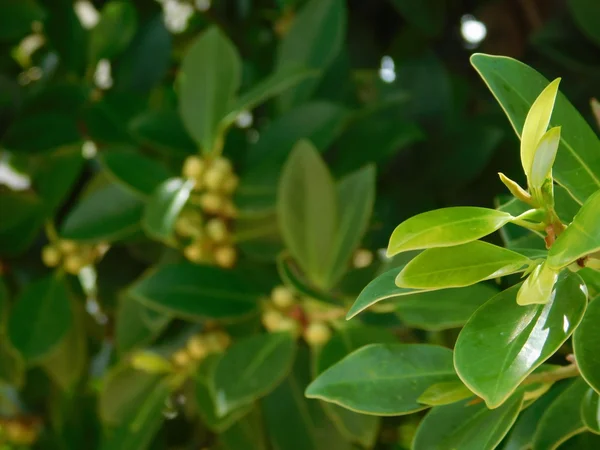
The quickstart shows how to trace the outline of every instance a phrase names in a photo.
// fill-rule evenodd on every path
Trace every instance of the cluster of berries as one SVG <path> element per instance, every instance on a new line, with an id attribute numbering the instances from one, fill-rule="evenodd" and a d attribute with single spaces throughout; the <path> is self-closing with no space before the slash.
<path id="1" fill-rule="evenodd" d="M 184 253 L 187 259 L 196 263 L 213 263 L 225 268 L 230 268 L 235 265 L 237 258 L 237 251 L 232 244 L 231 231 L 232 220 L 237 216 L 237 211 L 232 201 L 232 196 L 236 189 L 239 181 L 237 177 L 233 172 L 230 161 L 224 158 L 204 159 L 198 156 L 191 156 L 186 159 L 183 168 L 182 173 L 185 178 L 194 180 L 194 188 L 189 203 L 180 215 L 174 227 L 178 235 L 188 240 Z"/>
<path id="2" fill-rule="evenodd" d="M 104 244 L 93 245 L 91 244 L 82 244 L 67 240 L 59 240 L 43 247 L 42 252 L 42 260 L 45 265 L 49 267 L 57 267 L 61 265 L 66 272 L 70 274 L 77 275 L 83 267 L 94 264 L 106 251 L 108 247 Z"/>
<path id="3" fill-rule="evenodd" d="M 284 286 L 278 286 L 273 289 L 269 300 L 265 305 L 262 317 L 262 323 L 266 330 L 270 332 L 290 331 L 298 336 L 301 334 L 306 343 L 311 346 L 321 346 L 328 342 L 332 334 L 331 327 L 324 321 L 311 316 L 310 312 L 300 304 L 301 299 L 296 296 L 290 289 Z"/>
<path id="4" fill-rule="evenodd" d="M 174 353 L 171 358 L 174 365 L 178 367 L 186 368 L 201 361 L 210 354 L 215 353 L 222 353 L 231 343 L 231 337 L 225 332 L 221 330 L 213 330 L 208 332 L 192 336 L 188 340 L 185 346 Z"/>

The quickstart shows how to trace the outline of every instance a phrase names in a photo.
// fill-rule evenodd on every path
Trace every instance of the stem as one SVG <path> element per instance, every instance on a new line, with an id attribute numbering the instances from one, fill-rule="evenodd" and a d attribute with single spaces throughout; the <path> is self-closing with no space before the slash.
<path id="1" fill-rule="evenodd" d="M 573 363 L 566 366 L 562 366 L 553 371 L 543 372 L 538 373 L 530 375 L 526 378 L 522 384 L 525 385 L 537 383 L 548 383 L 558 381 L 563 379 L 575 377 L 579 375 L 579 370 L 577 364 Z"/>
<path id="2" fill-rule="evenodd" d="M 546 227 L 543 223 L 533 223 L 519 218 L 522 216 L 518 216 L 518 217 L 512 220 L 511 223 L 518 225 L 533 231 L 545 231 Z"/>

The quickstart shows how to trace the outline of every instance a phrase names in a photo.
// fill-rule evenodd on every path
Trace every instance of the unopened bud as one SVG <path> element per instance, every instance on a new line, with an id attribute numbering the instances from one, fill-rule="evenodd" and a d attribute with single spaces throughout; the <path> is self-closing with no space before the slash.
<path id="1" fill-rule="evenodd" d="M 224 221 L 220 219 L 212 219 L 207 222 L 205 229 L 207 236 L 213 241 L 219 243 L 224 242 L 228 237 L 228 232 L 227 227 Z"/>
<path id="2" fill-rule="evenodd" d="M 276 287 L 272 290 L 271 297 L 273 304 L 278 308 L 283 309 L 287 309 L 295 303 L 295 298 L 293 292 L 287 287 L 282 285 Z"/>
<path id="3" fill-rule="evenodd" d="M 70 253 L 74 252 L 78 249 L 78 245 L 74 241 L 66 240 L 60 240 L 57 245 L 60 250 L 64 253 Z"/>
<path id="4" fill-rule="evenodd" d="M 186 347 L 189 354 L 194 360 L 200 360 L 204 358 L 208 353 L 208 349 L 205 340 L 202 336 L 192 336 L 187 342 Z"/>
<path id="5" fill-rule="evenodd" d="M 45 265 L 49 267 L 56 267 L 60 263 L 61 255 L 60 251 L 53 246 L 49 245 L 42 248 L 42 260 Z"/>
<path id="6" fill-rule="evenodd" d="M 133 353 L 131 360 L 132 367 L 138 370 L 149 373 L 167 373 L 172 371 L 173 367 L 170 361 L 155 353 L 144 351 Z"/>
<path id="7" fill-rule="evenodd" d="M 66 256 L 63 265 L 65 271 L 73 275 L 77 275 L 80 271 L 85 265 L 85 262 L 82 257 L 76 254 L 71 254 Z"/>
<path id="8" fill-rule="evenodd" d="M 196 156 L 190 156 L 186 158 L 182 171 L 183 176 L 187 178 L 196 178 L 196 179 L 200 178 L 205 167 L 205 163 L 200 157 Z"/>
<path id="9" fill-rule="evenodd" d="M 201 196 L 200 203 L 203 210 L 207 213 L 212 214 L 216 214 L 220 212 L 224 205 L 223 199 L 219 195 L 212 193 L 206 193 Z"/>
<path id="10" fill-rule="evenodd" d="M 310 323 L 304 332 L 304 338 L 307 343 L 311 346 L 321 346 L 325 344 L 331 337 L 331 331 L 329 327 L 324 323 L 319 321 L 315 321 Z"/>
<path id="11" fill-rule="evenodd" d="M 186 366 L 191 362 L 191 358 L 187 351 L 183 349 L 181 349 L 174 353 L 172 357 L 173 362 L 178 366 L 182 367 Z"/>
<path id="12" fill-rule="evenodd" d="M 186 258 L 191 262 L 198 263 L 202 262 L 206 259 L 207 255 L 200 241 L 196 241 L 184 248 L 183 253 Z"/>
<path id="13" fill-rule="evenodd" d="M 214 258 L 217 265 L 223 268 L 231 268 L 235 265 L 237 258 L 237 253 L 234 247 L 228 246 L 218 247 L 214 252 Z"/>

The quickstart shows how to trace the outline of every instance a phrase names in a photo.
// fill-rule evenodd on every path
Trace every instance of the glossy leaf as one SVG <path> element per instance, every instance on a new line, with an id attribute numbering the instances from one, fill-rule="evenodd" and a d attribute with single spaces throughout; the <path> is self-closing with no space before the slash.
<path id="1" fill-rule="evenodd" d="M 600 330 L 598 326 L 600 322 L 600 297 L 597 297 L 591 301 L 581 323 L 574 333 L 573 346 L 576 360 L 582 376 L 599 394 L 600 392 L 600 355 L 597 350 L 600 339 Z"/>
<path id="2" fill-rule="evenodd" d="M 343 44 L 346 28 L 346 14 L 344 1 L 338 0 L 310 0 L 295 17 L 291 27 L 282 40 L 278 49 L 276 66 L 278 71 L 289 68 L 300 67 L 311 69 L 324 69 L 328 67 L 340 51 Z M 301 103 L 309 98 L 317 86 L 318 79 L 313 78 L 302 83 L 280 96 L 280 106 L 283 111 Z"/>
<path id="3" fill-rule="evenodd" d="M 434 407 L 425 417 L 418 428 L 413 444 L 413 450 L 445 450 L 449 449 L 474 450 L 494 450 L 513 425 L 519 413 L 523 400 L 522 394 L 515 394 L 499 408 L 490 410 L 483 403 L 471 404 L 469 400 L 448 405 Z"/>
<path id="4" fill-rule="evenodd" d="M 546 180 L 551 180 L 551 171 L 554 163 L 560 140 L 560 127 L 554 127 L 546 132 L 542 138 L 535 153 L 532 164 L 530 177 L 530 184 L 532 189 L 541 189 Z"/>
<path id="5" fill-rule="evenodd" d="M 397 226 L 390 238 L 386 255 L 391 256 L 405 251 L 439 247 L 447 247 L 471 242 L 494 232 L 512 220 L 513 216 L 505 212 L 485 208 L 473 207 L 450 207 L 431 211 L 419 214 L 408 219 Z"/>
<path id="6" fill-rule="evenodd" d="M 433 248 L 425 250 L 409 262 L 396 277 L 396 285 L 400 287 L 418 289 L 437 289 L 468 286 L 484 280 L 496 278 L 524 270 L 531 260 L 526 257 L 510 250 L 481 241 L 475 241 L 453 247 Z"/>
<path id="7" fill-rule="evenodd" d="M 219 124 L 230 110 L 234 102 L 234 98 L 241 81 L 241 65 L 240 58 L 235 48 L 226 36 L 216 27 L 211 27 L 200 35 L 188 50 L 183 59 L 177 81 L 179 89 L 179 110 L 184 124 L 188 132 L 205 153 L 212 152 L 220 135 Z"/>
<path id="8" fill-rule="evenodd" d="M 597 434 L 600 434 L 600 395 L 592 389 L 588 389 L 583 399 L 581 406 L 581 414 L 583 422 L 588 429 Z"/>
<path id="9" fill-rule="evenodd" d="M 539 95 L 533 103 L 525 119 L 521 136 L 521 160 L 525 174 L 529 180 L 531 179 L 533 162 L 539 145 L 548 128 L 552 114 L 558 90 L 560 79 L 556 79 L 546 87 Z"/>
<path id="10" fill-rule="evenodd" d="M 557 239 L 549 250 L 548 259 L 548 265 L 553 268 L 559 269 L 569 264 L 582 257 L 600 250 L 600 190 L 587 200 L 568 227 Z"/>
<path id="11" fill-rule="evenodd" d="M 137 116 L 129 122 L 128 129 L 133 136 L 142 144 L 156 150 L 171 154 L 174 153 L 185 155 L 191 154 L 196 152 L 196 145 L 185 129 L 181 119 L 177 112 L 173 110 L 167 110 L 163 111 L 147 111 Z"/>
<path id="12" fill-rule="evenodd" d="M 130 288 L 129 293 L 136 299 L 148 307 L 180 317 L 195 320 L 206 318 L 221 319 L 238 317 L 247 315 L 256 309 L 259 296 L 263 294 L 261 290 L 248 281 L 244 274 L 236 271 L 226 270 L 211 266 L 203 266 L 190 263 L 180 263 L 163 266 L 152 272 L 146 277 L 138 281 Z"/>
<path id="13" fill-rule="evenodd" d="M 143 196 L 149 195 L 164 181 L 169 177 L 169 172 L 164 166 L 153 160 L 135 151 L 124 149 L 112 149 L 102 153 L 100 160 L 104 167 L 115 180 L 136 194 L 140 194 Z"/>
<path id="14" fill-rule="evenodd" d="M 361 413 L 386 416 L 408 414 L 426 408 L 416 400 L 429 386 L 436 383 L 456 379 L 451 359 L 453 355 L 449 349 L 425 344 L 372 344 L 357 350 L 324 372 L 310 384 L 306 391 L 307 397 L 321 399 Z"/>
<path id="15" fill-rule="evenodd" d="M 172 242 L 174 238 L 174 229 L 176 221 L 181 211 L 187 202 L 195 183 L 193 179 L 185 180 L 178 178 L 172 178 L 163 182 L 156 188 L 145 207 L 142 219 L 142 225 L 147 234 L 157 240 L 165 242 Z"/>
<path id="16" fill-rule="evenodd" d="M 548 267 L 547 263 L 542 263 L 535 268 L 529 275 L 519 290 L 516 301 L 520 305 L 545 304 L 550 301 L 553 293 L 555 284 L 559 274 L 555 271 Z"/>
<path id="17" fill-rule="evenodd" d="M 431 406 L 439 406 L 454 403 L 468 398 L 473 397 L 473 393 L 460 381 L 452 381 L 437 383 L 431 386 L 422 393 L 417 400 L 421 403 Z"/>
<path id="18" fill-rule="evenodd" d="M 17 300 L 10 315 L 7 327 L 8 336 L 14 347 L 23 357 L 26 362 L 31 363 L 38 361 L 49 355 L 60 343 L 64 339 L 73 323 L 73 318 L 67 289 L 64 278 L 58 275 L 44 277 L 31 283 L 21 294 Z"/>
<path id="19" fill-rule="evenodd" d="M 559 92 L 549 126 L 561 126 L 561 140 L 553 170 L 554 179 L 569 191 L 581 204 L 592 194 L 600 188 L 600 159 L 596 157 L 600 152 L 600 142 L 592 129 L 565 97 Z M 516 133 L 520 135 L 529 109 L 539 94 L 548 84 L 547 80 L 533 69 L 522 63 L 510 58 L 480 54 L 476 54 L 471 57 L 471 62 L 482 77 L 506 113 Z"/>
<path id="20" fill-rule="evenodd" d="M 212 382 L 212 389 L 214 393 L 217 416 L 224 416 L 237 408 L 249 404 L 273 390 L 285 377 L 291 368 L 294 358 L 295 343 L 290 333 L 272 333 L 253 336 L 236 343 L 228 349 L 216 365 Z"/>
<path id="21" fill-rule="evenodd" d="M 531 372 L 556 352 L 568 338 L 582 319 L 586 306 L 586 293 L 580 277 L 572 273 L 563 273 L 558 279 L 552 299 L 545 305 L 534 305 L 520 306 L 515 302 L 519 286 L 514 286 L 498 294 L 477 310 L 461 331 L 456 344 L 454 357 L 455 367 L 460 378 L 471 390 L 484 399 L 490 408 L 495 408 L 502 404 Z M 488 333 L 491 328 L 495 333 Z"/>
<path id="22" fill-rule="evenodd" d="M 375 189 L 376 175 L 374 166 L 368 166 L 338 181 L 336 188 L 337 192 L 337 201 L 338 223 L 329 266 L 329 277 L 328 285 L 335 285 L 349 268 L 349 260 L 359 244 L 368 226 L 375 199 Z"/>
<path id="23" fill-rule="evenodd" d="M 90 50 L 90 62 L 92 65 L 103 59 L 112 59 L 124 50 L 128 45 L 136 32 L 137 24 L 137 20 L 136 11 L 132 4 L 124 1 L 110 1 L 104 5 L 101 12 L 99 21 L 93 29 L 90 35 L 89 52 Z"/>
<path id="24" fill-rule="evenodd" d="M 64 238 L 77 241 L 96 242 L 115 242 L 126 238 L 140 231 L 140 221 L 143 209 L 143 202 L 136 196 L 114 184 L 109 184 L 98 189 L 80 200 L 67 216 L 62 226 L 60 234 Z"/>
<path id="25" fill-rule="evenodd" d="M 283 170 L 279 186 L 277 203 L 278 217 L 283 237 L 289 251 L 309 279 L 318 287 L 326 287 L 330 256 L 337 229 L 337 214 L 335 188 L 330 173 L 314 147 L 308 141 L 301 141 L 294 148 Z"/>
<path id="26" fill-rule="evenodd" d="M 588 388 L 587 384 L 581 378 L 577 378 L 571 384 L 546 410 L 543 414 L 535 433 L 533 443 L 533 450 L 553 450 L 574 435 L 580 433 L 585 430 L 585 426 L 582 420 L 580 412 L 582 400 Z"/>

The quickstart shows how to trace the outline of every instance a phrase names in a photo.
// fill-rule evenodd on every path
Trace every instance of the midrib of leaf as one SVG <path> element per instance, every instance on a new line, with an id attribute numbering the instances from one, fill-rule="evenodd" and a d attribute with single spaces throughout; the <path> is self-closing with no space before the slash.
<path id="1" fill-rule="evenodd" d="M 250 364 L 246 368 L 243 373 L 243 376 L 241 376 L 241 379 L 245 379 L 253 374 L 258 368 L 274 351 L 283 341 L 279 339 L 275 340 L 275 339 L 262 348 Z"/>
<path id="2" fill-rule="evenodd" d="M 599 188 L 600 188 L 600 179 L 596 178 L 593 172 L 581 159 L 570 145 L 565 140 L 561 133 L 560 141 L 580 164 Z M 518 131 L 512 118 L 495 92 L 491 87 L 486 78 L 478 68 L 474 66 L 492 94 L 496 99 L 508 118 L 518 137 L 521 138 L 521 133 Z M 513 90 L 525 105 L 532 106 L 517 90 Z M 580 204 L 584 203 L 578 198 L 570 190 L 563 186 L 568 193 Z M 494 72 L 507 86 L 511 86 L 505 78 L 498 72 L 495 69 Z M 550 125 L 556 125 L 551 120 Z"/>
<path id="3" fill-rule="evenodd" d="M 491 266 L 494 267 L 503 264 L 500 268 L 490 275 L 494 275 L 498 270 L 520 263 L 521 262 L 514 259 L 512 260 L 500 260 L 492 262 L 468 265 L 464 266 L 442 269 L 435 270 L 418 275 L 413 275 L 409 278 L 420 280 L 419 279 L 427 278 L 433 275 L 449 273 L 450 272 L 462 272 L 467 270 L 471 270 L 475 268 L 487 267 Z M 530 260 L 526 259 L 520 264 L 522 265 L 526 264 Z M 520 270 L 515 270 L 516 273 Z"/>

